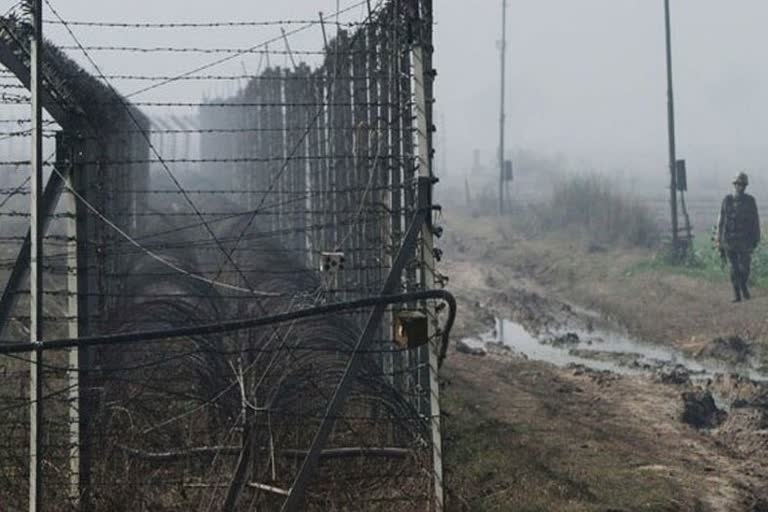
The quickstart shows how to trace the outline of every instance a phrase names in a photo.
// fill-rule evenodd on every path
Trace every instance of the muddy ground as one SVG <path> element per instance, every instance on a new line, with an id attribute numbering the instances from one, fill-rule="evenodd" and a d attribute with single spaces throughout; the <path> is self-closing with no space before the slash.
<path id="1" fill-rule="evenodd" d="M 730 305 L 727 287 L 713 283 L 656 272 L 635 273 L 631 270 L 651 253 L 637 250 L 594 248 L 588 243 L 559 236 L 533 240 L 493 218 L 472 218 L 456 215 L 447 219 L 442 271 L 451 277 L 450 289 L 456 294 L 460 307 L 451 350 L 443 371 L 444 389 L 446 480 L 449 510 L 506 511 L 768 511 L 768 385 L 727 372 L 699 377 L 655 367 L 635 372 L 601 371 L 580 365 L 560 367 L 487 344 L 483 356 L 459 352 L 460 340 L 480 336 L 494 329 L 496 316 L 512 320 L 534 333 L 546 330 L 555 322 L 595 322 L 580 307 L 601 312 L 606 323 L 621 326 L 643 341 L 675 347 L 694 358 L 715 358 L 759 369 L 764 363 L 763 349 L 768 291 L 757 290 L 755 301 L 738 306 Z"/>

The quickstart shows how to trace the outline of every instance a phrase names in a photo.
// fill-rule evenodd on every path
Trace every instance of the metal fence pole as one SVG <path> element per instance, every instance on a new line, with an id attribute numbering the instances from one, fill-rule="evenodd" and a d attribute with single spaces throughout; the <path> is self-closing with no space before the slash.
<path id="1" fill-rule="evenodd" d="M 413 57 L 415 92 L 415 104 L 419 178 L 430 182 L 429 202 L 431 208 L 431 183 L 433 179 L 432 166 L 433 161 L 432 144 L 432 92 L 433 74 L 431 66 L 431 44 L 424 33 L 421 40 L 413 49 Z M 429 320 L 428 325 L 429 347 L 428 361 L 429 373 L 428 379 L 429 393 L 429 413 L 432 439 L 435 511 L 440 512 L 444 509 L 444 498 L 442 462 L 442 438 L 441 434 L 439 384 L 438 377 L 440 348 L 436 337 L 437 319 L 428 305 L 424 305 Z M 433 229 L 430 213 L 422 227 L 421 268 L 421 285 L 424 290 L 433 288 L 435 281 L 435 259 Z M 431 22 L 431 16 L 427 16 L 427 20 Z M 429 15 L 429 10 L 424 10 Z"/>
<path id="2" fill-rule="evenodd" d="M 70 149 L 65 138 L 60 133 L 56 140 L 57 148 L 56 166 L 66 165 L 68 169 L 62 170 L 67 178 L 68 186 L 63 198 L 66 215 L 67 249 L 67 315 L 68 337 L 77 338 L 81 336 L 80 325 L 80 310 L 79 303 L 81 295 L 79 273 L 79 249 L 80 245 L 78 223 L 78 201 L 72 190 L 76 190 L 72 159 L 69 158 Z M 78 508 L 81 502 L 81 466 L 80 367 L 80 351 L 78 347 L 69 348 L 67 377 L 69 389 L 68 393 L 69 407 L 69 498 L 73 507 Z"/>
<path id="3" fill-rule="evenodd" d="M 39 343 L 43 340 L 42 291 L 42 260 L 43 256 L 42 245 L 43 224 L 41 203 L 43 173 L 42 134 L 42 54 L 44 42 L 42 36 L 42 0 L 34 0 L 32 18 L 33 31 L 30 43 L 31 57 L 31 73 L 32 141 L 30 195 L 30 238 L 31 242 L 30 259 L 30 342 Z M 30 425 L 29 470 L 29 512 L 36 512 L 42 509 L 43 487 L 42 460 L 43 456 L 43 401 L 43 374 L 42 369 L 43 353 L 39 346 L 30 354 Z"/>

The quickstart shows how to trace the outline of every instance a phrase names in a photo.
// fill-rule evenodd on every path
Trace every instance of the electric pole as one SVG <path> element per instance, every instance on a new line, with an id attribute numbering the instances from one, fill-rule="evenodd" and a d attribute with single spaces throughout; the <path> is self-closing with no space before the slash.
<path id="1" fill-rule="evenodd" d="M 501 80 L 500 103 L 500 132 L 499 155 L 499 210 L 500 214 L 504 213 L 504 209 L 505 196 L 504 192 L 505 174 L 504 164 L 505 146 L 505 123 L 506 119 L 505 108 L 505 93 L 506 71 L 506 24 L 507 0 L 502 0 L 502 30 L 501 53 Z"/>
<path id="2" fill-rule="evenodd" d="M 666 51 L 667 74 L 668 120 L 669 150 L 670 186 L 670 200 L 672 231 L 672 245 L 673 251 L 676 255 L 679 246 L 678 233 L 677 181 L 676 164 L 675 116 L 674 107 L 673 81 L 672 62 L 671 35 L 670 7 L 669 0 L 664 0 L 665 4 Z"/>
<path id="3" fill-rule="evenodd" d="M 30 341 L 35 344 L 43 341 L 42 290 L 42 261 L 43 257 L 42 244 L 42 210 L 41 205 L 43 156 L 42 151 L 42 55 L 44 44 L 42 36 L 42 0 L 33 0 L 32 19 L 33 32 L 30 42 L 30 85 L 32 110 L 31 115 L 32 141 L 30 191 Z M 40 512 L 42 508 L 43 475 L 42 471 L 43 449 L 42 424 L 43 416 L 43 373 L 42 369 L 43 351 L 37 347 L 30 355 L 30 437 L 29 512 Z"/>

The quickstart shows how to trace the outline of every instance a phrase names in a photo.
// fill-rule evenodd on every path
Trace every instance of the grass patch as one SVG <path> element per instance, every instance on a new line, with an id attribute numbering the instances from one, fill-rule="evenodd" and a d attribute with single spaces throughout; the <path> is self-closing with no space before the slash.
<path id="1" fill-rule="evenodd" d="M 725 282 L 730 280 L 730 270 L 728 265 L 723 263 L 719 253 L 714 246 L 711 240 L 700 237 L 694 240 L 692 254 L 685 260 L 677 262 L 662 250 L 656 253 L 652 259 L 640 263 L 629 269 L 630 273 L 657 272 L 664 272 L 714 282 Z M 768 288 L 768 243 L 763 242 L 753 254 L 752 269 L 750 280 L 753 287 Z"/>

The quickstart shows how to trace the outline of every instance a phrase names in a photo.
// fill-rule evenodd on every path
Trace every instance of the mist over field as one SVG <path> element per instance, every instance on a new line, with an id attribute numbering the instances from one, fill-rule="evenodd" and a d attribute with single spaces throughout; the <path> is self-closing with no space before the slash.
<path id="1" fill-rule="evenodd" d="M 562 156 L 571 171 L 596 171 L 609 175 L 631 174 L 664 183 L 667 167 L 667 131 L 663 1 L 638 0 L 589 0 L 583 1 L 546 0 L 509 2 L 507 101 L 508 105 L 507 146 L 512 154 L 519 150 L 533 151 L 549 157 Z M 678 157 L 687 159 L 692 188 L 704 179 L 728 187 L 730 175 L 740 170 L 751 171 L 756 185 L 764 180 L 766 150 L 763 136 L 768 126 L 768 70 L 759 63 L 768 41 L 763 23 L 768 12 L 768 4 L 757 0 L 740 1 L 737 5 L 709 0 L 672 2 L 673 42 L 677 125 Z M 501 1 L 474 2 L 470 11 L 465 2 L 447 1 L 437 7 L 437 104 L 444 113 L 448 128 L 450 170 L 458 172 L 471 166 L 472 148 L 480 149 L 487 160 L 493 161 L 498 143 L 499 55 L 496 45 L 500 38 Z"/>
<path id="2" fill-rule="evenodd" d="M 522 152 L 557 162 L 558 167 L 579 172 L 599 172 L 626 184 L 633 178 L 656 188 L 667 181 L 667 137 L 663 2 L 643 0 L 510 1 L 508 15 L 507 138 L 508 155 L 518 161 Z M 672 1 L 672 11 L 678 157 L 687 159 L 693 194 L 697 187 L 727 186 L 730 175 L 743 169 L 753 174 L 756 187 L 762 187 L 766 153 L 763 135 L 768 129 L 768 72 L 760 61 L 768 39 L 762 23 L 768 14 L 768 5 L 758 0 L 741 0 L 736 7 L 712 0 Z M 486 0 L 469 4 L 456 0 L 436 1 L 435 52 L 438 160 L 447 175 L 464 175 L 472 168 L 475 149 L 488 166 L 494 163 L 498 144 L 499 73 L 499 41 L 501 37 L 501 2 Z M 115 3 L 74 0 L 56 6 L 67 20 L 117 20 L 136 22 L 151 20 L 317 20 L 322 10 L 333 36 L 334 11 L 341 9 L 340 21 L 362 20 L 367 11 L 366 2 L 297 0 L 257 3 L 229 0 L 216 4 L 180 1 Z M 271 50 L 284 51 L 279 26 L 231 28 L 207 32 L 204 42 L 194 30 L 177 30 L 171 42 L 164 31 L 78 27 L 77 35 L 86 45 L 151 46 L 214 46 L 245 48 L 274 39 Z M 212 60 L 211 55 L 177 54 L 170 67 L 164 54 L 95 52 L 95 58 L 106 73 L 167 74 L 181 73 Z M 186 82 L 163 87 L 135 98 L 158 100 L 228 96 L 241 85 L 236 82 L 221 84 Z M 263 55 L 244 55 L 217 66 L 211 72 L 249 73 L 267 64 Z M 315 26 L 290 37 L 294 51 L 320 50 L 323 36 Z M 48 25 L 47 36 L 60 45 L 73 44 L 62 26 Z M 130 93 L 145 85 L 131 80 L 114 80 L 119 92 Z M 270 64 L 287 65 L 289 57 L 277 54 L 268 59 Z M 89 71 L 93 70 L 78 51 L 68 52 Z M 308 55 L 303 58 L 316 64 L 316 56 Z"/>

